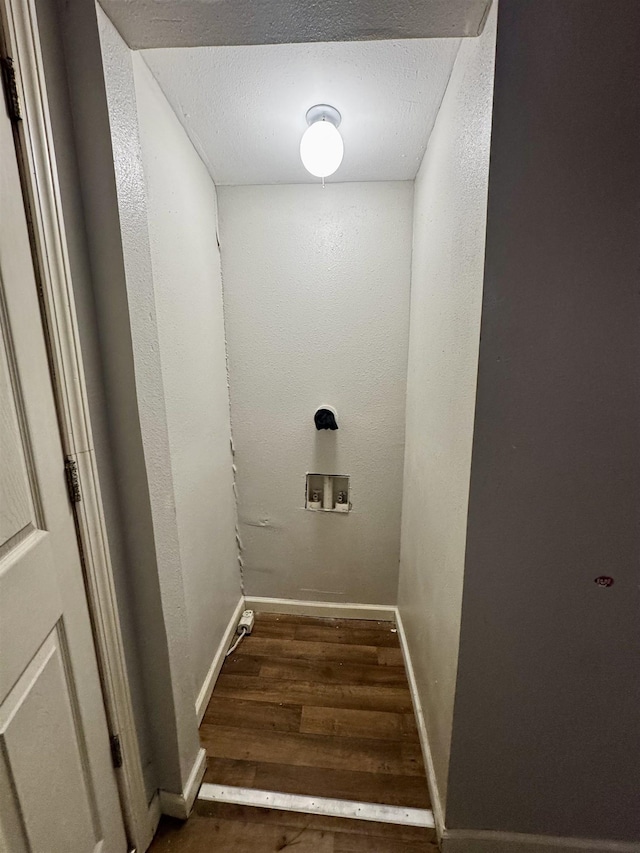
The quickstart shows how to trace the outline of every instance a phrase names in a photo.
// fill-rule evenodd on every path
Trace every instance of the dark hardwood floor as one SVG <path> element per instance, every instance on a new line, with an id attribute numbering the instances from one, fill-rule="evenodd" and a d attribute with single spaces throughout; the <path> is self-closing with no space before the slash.
<path id="1" fill-rule="evenodd" d="M 434 830 L 288 812 L 198 801 L 193 814 L 186 823 L 164 817 L 149 853 L 269 853 L 290 850 L 294 853 L 438 853 Z"/>
<path id="2" fill-rule="evenodd" d="M 243 787 L 420 808 L 430 808 L 428 790 L 409 690 L 395 626 L 387 622 L 310 618 L 258 613 L 253 633 L 243 641 L 237 651 L 226 660 L 199 731 L 209 759 L 205 781 Z M 376 849 L 372 847 L 337 846 L 326 848 L 337 851 Z"/>

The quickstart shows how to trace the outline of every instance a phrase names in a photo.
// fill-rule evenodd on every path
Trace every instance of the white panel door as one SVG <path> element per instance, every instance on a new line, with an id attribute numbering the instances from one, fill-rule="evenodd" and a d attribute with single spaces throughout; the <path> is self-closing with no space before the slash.
<path id="1" fill-rule="evenodd" d="M 0 852 L 19 853 L 125 853 L 127 848 L 116 784 L 71 506 L 66 491 L 63 461 L 13 139 L 4 99 L 0 94 Z"/>

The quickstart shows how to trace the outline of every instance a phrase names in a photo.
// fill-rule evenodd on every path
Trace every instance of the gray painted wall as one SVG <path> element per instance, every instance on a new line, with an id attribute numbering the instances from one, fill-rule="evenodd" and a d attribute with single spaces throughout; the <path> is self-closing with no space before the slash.
<path id="1" fill-rule="evenodd" d="M 81 194 L 71 104 L 68 87 L 60 17 L 56 0 L 37 0 L 36 5 L 57 165 L 78 323 L 80 334 L 85 377 L 88 394 L 94 443 L 99 467 L 100 484 L 125 652 L 135 719 L 148 799 L 157 788 L 143 686 L 142 668 L 135 624 L 134 587 L 129 569 L 126 537 L 118 494 L 118 479 L 110 423 L 115 414 L 109 410 L 106 376 L 100 344 L 98 310 L 85 223 L 83 200 Z"/>
<path id="2" fill-rule="evenodd" d="M 297 0 L 263 0 L 258 4 L 250 0 L 218 0 L 214 3 L 197 0 L 163 0 L 163 13 L 159 16 L 154 0 L 103 0 L 106 12 L 132 48 L 177 47 L 191 47 L 201 45 L 236 45 L 467 36 L 475 36 L 481 31 L 491 0 L 423 0 L 419 3 L 403 0 L 390 3 L 385 0 L 330 0 L 321 4 L 301 3 Z"/>
<path id="3" fill-rule="evenodd" d="M 308 600 L 392 604 L 396 602 L 400 529 L 413 183 L 371 183 L 228 187 L 219 188 L 221 247 L 229 355 L 232 422 L 238 472 L 239 510 L 245 591 L 251 595 Z M 311 512 L 303 509 L 306 472 L 350 474 L 353 511 L 347 515 Z M 313 419 L 315 409 L 325 403 L 338 409 L 338 432 L 317 432 Z"/>
<path id="4" fill-rule="evenodd" d="M 639 841 L 640 739 L 640 594 L 638 568 L 640 540 L 640 6 L 633 0 L 500 0 L 499 12 L 484 293 L 459 664 L 450 767 L 447 826 Z M 615 578 L 613 587 L 599 587 L 593 580 L 603 574 Z"/>
<path id="5" fill-rule="evenodd" d="M 142 743 L 148 796 L 158 788 L 180 794 L 199 748 L 192 672 L 184 665 L 190 656 L 179 575 L 172 571 L 166 540 L 156 538 L 150 490 L 151 475 L 145 450 L 153 426 L 138 407 L 138 387 L 157 390 L 155 363 L 134 358 L 132 331 L 141 314 L 129 311 L 147 297 L 144 257 L 131 242 L 148 228 L 143 207 L 131 201 L 145 198 L 134 194 L 144 185 L 138 179 L 140 164 L 132 70 L 128 50 L 113 30 L 109 47 L 121 73 L 111 94 L 120 104 L 129 127 L 123 122 L 112 143 L 97 16 L 95 4 L 72 0 L 59 4 L 58 15 L 62 37 L 73 123 L 77 176 L 73 174 L 72 151 L 64 150 L 65 212 L 74 231 L 74 276 L 90 275 L 96 327 L 83 329 L 83 343 L 92 376 L 91 402 L 100 471 L 106 485 L 104 495 L 107 520 L 130 670 L 136 647 L 140 663 L 142 701 L 136 700 L 138 733 Z M 126 227 L 124 244 L 114 163 L 114 149 L 120 173 L 134 178 L 124 209 Z M 75 282 L 80 320 L 92 323 L 88 282 Z M 70 125 L 60 119 L 56 133 L 62 147 L 69 142 Z M 87 257 L 82 257 L 80 218 L 84 213 Z M 56 98 L 61 97 L 63 81 L 58 81 Z M 103 376 L 98 379 L 99 360 Z M 171 605 L 165 608 L 168 592 Z"/>
<path id="6" fill-rule="evenodd" d="M 415 184 L 405 460 L 404 465 L 401 555 L 398 603 L 411 655 L 434 764 L 439 800 L 445 804 L 460 628 L 467 514 L 482 296 L 495 42 L 495 11 L 480 38 L 463 41 Z"/>
<path id="7" fill-rule="evenodd" d="M 148 487 L 136 393 L 136 379 L 131 338 L 125 273 L 111 139 L 101 51 L 95 4 L 76 0 L 59 4 L 59 19 L 62 32 L 75 139 L 82 208 L 85 216 L 88 252 L 102 361 L 110 447 L 96 446 L 100 472 L 113 463 L 115 487 L 111 505 L 105 492 L 109 542 L 113 548 L 120 534 L 133 595 L 126 594 L 135 612 L 135 641 L 140 651 L 145 708 L 154 710 L 145 719 L 154 766 L 147 765 L 145 778 L 149 796 L 159 787 L 180 792 L 182 785 L 179 739 L 173 703 L 171 670 L 157 568 Z M 100 412 L 94 405 L 91 416 L 100 419 Z M 121 601 L 124 593 L 119 587 L 118 594 Z"/>

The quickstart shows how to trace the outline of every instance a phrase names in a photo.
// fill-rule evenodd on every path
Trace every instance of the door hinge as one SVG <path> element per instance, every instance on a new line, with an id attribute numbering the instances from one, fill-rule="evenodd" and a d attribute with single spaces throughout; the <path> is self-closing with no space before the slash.
<path id="1" fill-rule="evenodd" d="M 8 112 L 10 120 L 15 123 L 21 120 L 21 114 L 14 66 L 13 61 L 10 57 L 0 57 L 0 62 L 4 89 Z"/>
<path id="2" fill-rule="evenodd" d="M 69 497 L 71 503 L 77 503 L 82 501 L 81 495 L 77 463 L 72 457 L 68 456 L 65 459 L 65 472 Z"/>
<path id="3" fill-rule="evenodd" d="M 120 769 L 123 765 L 122 749 L 120 739 L 118 735 L 110 735 L 110 744 L 113 767 L 116 769 Z"/>

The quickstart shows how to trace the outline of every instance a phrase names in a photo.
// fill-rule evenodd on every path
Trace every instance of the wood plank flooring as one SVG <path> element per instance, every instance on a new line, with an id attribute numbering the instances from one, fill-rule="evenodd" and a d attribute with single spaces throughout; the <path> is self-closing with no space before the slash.
<path id="1" fill-rule="evenodd" d="M 286 812 L 273 810 L 198 801 L 193 816 L 185 823 L 164 817 L 149 853 L 211 853 L 215 850 L 221 853 L 276 853 L 287 849 L 299 853 L 420 853 L 437 853 L 435 830 Z"/>
<path id="2" fill-rule="evenodd" d="M 422 808 L 430 808 L 427 785 L 407 680 L 395 626 L 387 622 L 313 618 L 259 613 L 252 633 L 225 662 L 200 728 L 201 741 L 208 754 L 207 782 L 301 794 Z M 357 843 L 351 839 L 332 842 L 332 852 L 384 848 L 343 846 Z"/>

